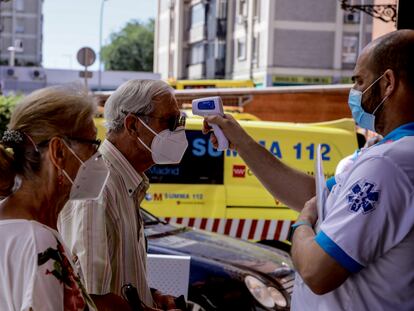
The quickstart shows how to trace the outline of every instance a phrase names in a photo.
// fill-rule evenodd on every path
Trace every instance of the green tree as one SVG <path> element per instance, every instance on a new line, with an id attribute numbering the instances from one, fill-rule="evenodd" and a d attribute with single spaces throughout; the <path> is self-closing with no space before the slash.
<path id="1" fill-rule="evenodd" d="M 0 140 L 3 135 L 4 132 L 7 128 L 7 126 L 10 120 L 11 114 L 17 102 L 19 102 L 23 97 L 22 95 L 18 95 L 16 96 L 0 96 Z"/>
<path id="2" fill-rule="evenodd" d="M 147 23 L 142 23 L 138 21 L 130 21 L 120 32 L 111 34 L 110 39 L 111 43 L 102 48 L 102 61 L 104 64 L 106 70 L 146 71 L 153 71 L 154 34 L 154 20 L 150 19 Z"/>

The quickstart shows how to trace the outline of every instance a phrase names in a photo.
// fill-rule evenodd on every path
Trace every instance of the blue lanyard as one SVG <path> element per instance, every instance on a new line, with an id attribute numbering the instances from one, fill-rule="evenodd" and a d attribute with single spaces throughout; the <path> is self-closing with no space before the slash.
<path id="1" fill-rule="evenodd" d="M 406 136 L 414 136 L 414 122 L 412 122 L 401 126 L 395 129 L 389 133 L 379 142 L 375 145 L 380 145 L 387 142 L 394 141 L 398 140 Z"/>

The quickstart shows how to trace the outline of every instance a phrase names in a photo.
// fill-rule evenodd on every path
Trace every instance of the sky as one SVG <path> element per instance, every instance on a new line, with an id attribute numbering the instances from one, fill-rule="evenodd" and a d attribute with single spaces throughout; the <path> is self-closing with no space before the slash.
<path id="1" fill-rule="evenodd" d="M 44 22 L 43 25 L 43 68 L 79 69 L 84 68 L 76 61 L 76 53 L 82 47 L 86 46 L 91 47 L 98 55 L 99 46 L 100 12 L 102 1 L 104 1 L 104 6 L 102 22 L 102 41 L 103 45 L 109 43 L 109 38 L 111 33 L 120 31 L 126 23 L 134 19 L 144 22 L 150 18 L 155 17 L 156 9 L 156 0 L 44 0 L 43 7 Z M 94 70 L 98 70 L 98 57 L 95 63 L 89 69 Z"/>

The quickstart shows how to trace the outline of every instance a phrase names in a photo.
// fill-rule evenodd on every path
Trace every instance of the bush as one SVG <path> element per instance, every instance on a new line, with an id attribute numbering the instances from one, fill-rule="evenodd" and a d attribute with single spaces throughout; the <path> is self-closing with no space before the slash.
<path id="1" fill-rule="evenodd" d="M 7 126 L 10 120 L 11 114 L 16 104 L 22 97 L 22 95 L 18 95 L 20 96 L 0 96 L 0 140 L 3 135 L 3 133 L 7 128 Z"/>

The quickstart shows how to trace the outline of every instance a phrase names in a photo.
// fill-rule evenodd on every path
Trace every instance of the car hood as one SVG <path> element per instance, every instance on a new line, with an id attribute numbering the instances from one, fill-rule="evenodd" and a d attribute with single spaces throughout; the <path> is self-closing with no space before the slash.
<path id="1" fill-rule="evenodd" d="M 145 227 L 145 233 L 152 247 L 161 248 L 185 255 L 197 256 L 211 260 L 223 262 L 241 267 L 252 269 L 256 271 L 281 277 L 293 269 L 293 266 L 289 256 L 286 252 L 278 250 L 274 248 L 205 231 L 168 224 L 159 223 Z"/>

